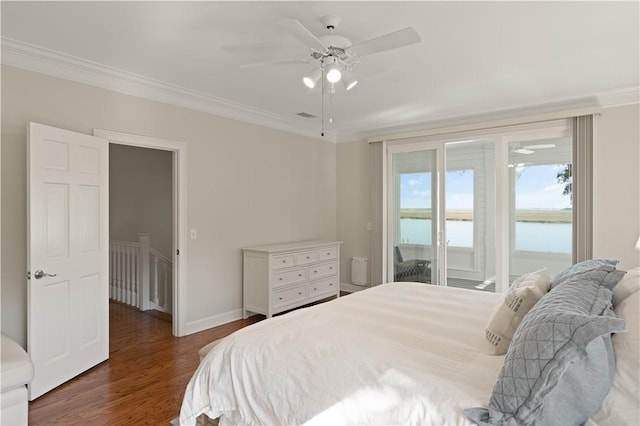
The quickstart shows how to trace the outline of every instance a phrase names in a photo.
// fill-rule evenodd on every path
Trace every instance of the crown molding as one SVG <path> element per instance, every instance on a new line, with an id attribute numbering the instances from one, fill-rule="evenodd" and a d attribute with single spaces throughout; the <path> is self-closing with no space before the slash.
<path id="1" fill-rule="evenodd" d="M 68 80 L 90 85 L 125 94 L 144 98 L 236 120 L 330 142 L 336 142 L 336 133 L 332 131 L 325 131 L 325 136 L 321 138 L 318 126 L 304 123 L 297 119 L 283 116 L 189 89 L 84 59 L 6 37 L 1 37 L 2 52 L 1 57 L 2 64 Z"/>
<path id="2" fill-rule="evenodd" d="M 601 93 L 596 96 L 598 98 L 600 106 L 604 108 L 614 107 L 640 103 L 640 86 L 635 86 L 635 87 L 619 89 Z"/>
<path id="3" fill-rule="evenodd" d="M 543 104 L 520 106 L 516 106 L 512 108 L 462 116 L 444 117 L 426 121 L 401 124 L 396 126 L 373 129 L 369 128 L 352 129 L 339 132 L 337 136 L 337 142 L 343 142 L 374 138 L 384 135 L 401 134 L 466 125 L 476 123 L 494 122 L 522 117 L 539 116 L 565 111 L 575 111 L 615 107 L 640 103 L 640 86 L 626 88 L 599 93 L 593 96 L 566 100 L 557 100 Z"/>
<path id="4" fill-rule="evenodd" d="M 303 122 L 299 119 L 272 113 L 228 100 L 126 71 L 10 38 L 1 37 L 1 63 L 10 66 L 106 89 L 236 120 L 320 140 L 336 143 L 366 139 L 373 136 L 395 133 L 402 133 L 477 122 L 498 120 L 518 116 L 523 116 L 591 106 L 599 106 L 605 108 L 640 103 L 640 86 L 598 93 L 588 98 L 565 100 L 556 100 L 543 105 L 525 106 L 515 106 L 510 109 L 463 116 L 441 117 L 427 121 L 399 124 L 393 127 L 334 130 L 325 131 L 325 137 L 320 137 L 318 126 Z"/>

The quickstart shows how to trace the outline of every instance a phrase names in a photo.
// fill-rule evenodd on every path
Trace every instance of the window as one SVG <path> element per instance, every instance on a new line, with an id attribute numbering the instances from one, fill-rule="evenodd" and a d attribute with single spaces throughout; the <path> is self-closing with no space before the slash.
<path id="1" fill-rule="evenodd" d="M 589 196 L 591 190 L 588 182 L 592 115 L 516 126 L 413 138 L 388 142 L 385 157 L 387 174 L 385 187 L 387 192 L 386 215 L 385 273 L 391 282 L 394 269 L 393 254 L 399 250 L 403 258 L 430 261 L 430 283 L 494 291 L 505 291 L 513 280 L 522 274 L 546 267 L 552 275 L 570 265 L 575 257 L 579 259 L 589 256 L 591 246 Z"/>
<path id="2" fill-rule="evenodd" d="M 474 224 L 473 219 L 474 211 L 473 207 L 474 199 L 474 171 L 471 169 L 463 169 L 461 170 L 447 170 L 445 183 L 446 185 L 445 193 L 446 201 L 446 225 L 447 245 L 451 247 L 456 247 L 473 248 L 474 244 Z"/>
<path id="3" fill-rule="evenodd" d="M 422 173 L 405 173 L 400 175 L 400 243 L 407 244 L 431 244 L 431 173 L 424 172 Z"/>
<path id="4" fill-rule="evenodd" d="M 515 167 L 515 250 L 526 251 L 570 254 L 572 247 L 572 220 L 570 175 L 571 169 L 570 164 L 557 164 L 555 165 L 534 165 Z"/>

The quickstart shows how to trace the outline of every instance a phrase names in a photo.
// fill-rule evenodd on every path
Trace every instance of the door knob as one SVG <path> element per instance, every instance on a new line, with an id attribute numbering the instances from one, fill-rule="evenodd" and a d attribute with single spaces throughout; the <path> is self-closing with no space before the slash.
<path id="1" fill-rule="evenodd" d="M 44 277 L 56 277 L 57 275 L 58 274 L 53 274 L 47 273 L 41 270 L 37 270 L 36 272 L 35 270 L 34 276 L 36 279 L 40 279 Z"/>

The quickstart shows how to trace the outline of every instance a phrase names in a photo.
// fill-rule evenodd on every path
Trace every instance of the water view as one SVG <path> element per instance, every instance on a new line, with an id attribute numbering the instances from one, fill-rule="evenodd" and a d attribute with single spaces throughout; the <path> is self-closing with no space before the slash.
<path id="1" fill-rule="evenodd" d="M 544 215 L 544 211 L 529 211 L 528 214 L 519 213 L 516 217 L 525 219 L 516 222 L 516 250 L 561 253 L 571 253 L 572 243 L 572 225 L 570 221 L 570 211 L 555 212 L 551 215 Z M 431 218 L 401 217 L 401 243 L 431 245 Z M 470 220 L 451 219 L 446 221 L 446 234 L 449 246 L 473 248 L 474 221 Z"/>

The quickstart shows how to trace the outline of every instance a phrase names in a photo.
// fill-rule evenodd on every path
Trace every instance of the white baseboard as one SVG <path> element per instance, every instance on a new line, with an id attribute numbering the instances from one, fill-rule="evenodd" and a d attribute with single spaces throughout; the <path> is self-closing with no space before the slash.
<path id="1" fill-rule="evenodd" d="M 242 309 L 232 311 L 199 320 L 192 321 L 187 323 L 185 336 L 202 331 L 218 326 L 234 321 L 242 319 Z M 369 288 L 369 286 L 362 286 L 344 283 L 340 283 L 340 291 L 355 292 Z"/>
<path id="2" fill-rule="evenodd" d="M 242 309 L 237 309 L 229 312 L 198 320 L 192 321 L 187 323 L 186 328 L 186 335 L 192 334 L 198 332 L 218 326 L 234 321 L 242 319 Z"/>
<path id="3" fill-rule="evenodd" d="M 369 286 L 363 286 L 345 283 L 341 283 L 340 286 L 340 290 L 342 291 L 351 292 L 355 292 L 363 290 L 364 290 L 371 287 Z"/>

